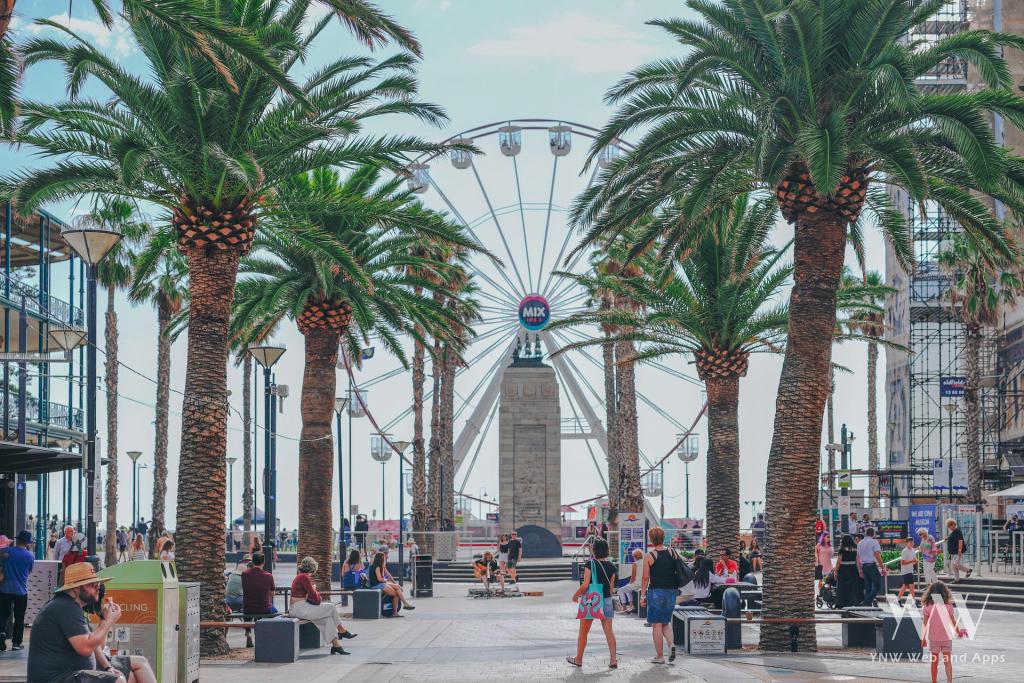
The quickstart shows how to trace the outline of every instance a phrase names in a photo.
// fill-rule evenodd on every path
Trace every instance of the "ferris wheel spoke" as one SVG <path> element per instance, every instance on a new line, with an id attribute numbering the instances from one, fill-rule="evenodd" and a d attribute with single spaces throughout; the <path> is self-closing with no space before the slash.
<path id="1" fill-rule="evenodd" d="M 510 302 L 517 306 L 522 297 L 515 294 L 515 286 L 503 268 L 499 268 L 498 273 L 508 285 L 508 289 L 500 285 L 470 261 L 469 266 L 474 273 L 490 284 L 498 291 L 505 295 Z M 474 230 L 441 189 L 435 180 L 431 177 L 430 184 L 442 199 L 449 209 L 456 217 L 475 240 L 480 244 L 483 244 Z"/>
<path id="2" fill-rule="evenodd" d="M 517 162 L 515 155 L 511 157 L 513 166 L 516 188 L 522 230 L 523 244 L 526 261 L 527 278 L 529 285 L 529 289 L 525 293 L 533 293 L 533 273 L 530 261 L 530 253 L 525 220 L 525 213 L 523 205 L 521 186 Z"/>
<path id="3" fill-rule="evenodd" d="M 500 362 L 482 396 L 455 441 L 453 451 L 453 460 L 454 472 L 458 471 L 470 448 L 479 433 L 483 417 L 498 399 L 502 380 L 507 364 Z M 513 341 L 508 344 L 504 353 L 499 360 L 504 360 L 511 356 L 515 342 Z"/>
<path id="4" fill-rule="evenodd" d="M 476 180 L 497 230 L 512 268 L 519 283 L 522 294 L 521 296 L 525 296 L 527 288 L 524 283 L 515 260 L 513 257 L 499 220 L 486 189 L 483 184 L 474 162 L 469 166 L 473 171 L 474 176 Z M 504 274 L 504 268 L 500 271 Z"/>
<path id="5" fill-rule="evenodd" d="M 607 491 L 608 484 L 603 471 L 590 444 L 590 439 L 588 438 L 583 440 L 592 460 L 601 482 L 603 488 Z M 581 425 L 582 423 L 574 401 L 570 395 L 568 401 L 577 425 Z"/>
<path id="6" fill-rule="evenodd" d="M 537 284 L 539 285 L 543 277 L 545 265 L 550 223 L 554 205 L 553 202 L 553 196 L 558 165 L 559 156 L 553 154 L 553 161 L 549 193 L 547 204 L 545 224 L 543 236 L 539 267 L 537 273 Z"/>
<path id="7" fill-rule="evenodd" d="M 592 434 L 593 432 L 607 457 L 608 451 L 607 433 L 604 426 L 591 405 L 586 399 L 580 387 L 576 377 L 570 369 L 571 364 L 563 354 L 549 358 L 570 393 L 575 396 L 577 402 L 589 423 Z M 549 349 L 555 348 L 555 340 L 551 332 L 544 330 L 539 333 L 545 345 Z"/>
<path id="8" fill-rule="evenodd" d="M 554 275 L 556 269 L 567 270 L 564 268 L 560 268 L 565 251 L 572 236 L 575 232 L 567 226 L 566 233 L 554 263 L 542 290 L 541 295 L 547 298 L 547 293 L 549 292 Z M 587 184 L 588 190 L 594 181 L 599 167 L 596 163 Z M 585 252 L 581 250 L 581 254 Z"/>
<path id="9" fill-rule="evenodd" d="M 560 312 L 563 307 L 573 307 L 570 305 L 580 303 L 578 307 L 582 308 L 591 309 L 592 307 L 586 304 L 586 300 L 590 298 L 590 293 L 584 290 L 576 294 L 571 295 L 566 298 L 553 298 L 551 301 L 551 306 L 560 308 Z"/>
<path id="10" fill-rule="evenodd" d="M 505 357 L 499 354 L 497 359 L 483 376 L 467 397 L 462 399 L 462 404 L 454 413 L 453 418 L 456 419 L 460 417 L 467 407 L 473 400 L 492 372 L 498 370 L 501 363 L 505 362 Z"/>
<path id="11" fill-rule="evenodd" d="M 498 410 L 498 402 L 495 402 L 490 412 L 480 438 L 477 442 L 477 446 L 474 453 L 459 489 L 459 495 L 462 495 L 474 468 L 483 445 L 489 432 L 491 425 Z"/>

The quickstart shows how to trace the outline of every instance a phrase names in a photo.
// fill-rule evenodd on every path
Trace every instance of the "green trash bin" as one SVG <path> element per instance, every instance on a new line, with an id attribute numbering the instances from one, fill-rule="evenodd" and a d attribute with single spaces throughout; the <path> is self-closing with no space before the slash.
<path id="1" fill-rule="evenodd" d="M 113 579 L 106 584 L 106 596 L 119 605 L 122 611 L 122 617 L 108 634 L 108 644 L 112 654 L 141 655 L 146 657 L 155 673 L 159 683 L 178 683 L 179 603 L 179 585 L 174 563 L 155 560 L 144 560 L 114 565 L 99 572 L 99 576 Z"/>

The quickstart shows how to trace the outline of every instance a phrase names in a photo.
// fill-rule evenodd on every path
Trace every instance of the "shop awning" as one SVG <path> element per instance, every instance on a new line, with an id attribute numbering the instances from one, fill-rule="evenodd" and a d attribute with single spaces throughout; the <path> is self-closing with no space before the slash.
<path id="1" fill-rule="evenodd" d="M 82 455 L 55 449 L 9 442 L 0 442 L 0 474 L 21 474 L 32 475 L 65 471 L 80 469 L 82 464 Z"/>
<path id="2" fill-rule="evenodd" d="M 1003 498 L 1024 498 L 1024 483 L 1004 490 L 992 493 L 986 494 L 988 497 Z"/>

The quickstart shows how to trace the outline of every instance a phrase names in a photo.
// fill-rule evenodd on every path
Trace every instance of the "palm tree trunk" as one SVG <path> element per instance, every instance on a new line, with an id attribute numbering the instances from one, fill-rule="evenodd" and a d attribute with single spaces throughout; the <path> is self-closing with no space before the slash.
<path id="1" fill-rule="evenodd" d="M 835 373 L 834 368 L 830 364 L 828 391 L 828 396 L 826 405 L 827 427 L 827 445 L 835 444 L 834 419 L 834 407 Z M 832 448 L 827 448 L 827 457 L 828 473 L 827 477 L 828 485 L 828 490 L 830 494 L 835 489 L 835 452 Z"/>
<path id="2" fill-rule="evenodd" d="M 252 527 L 254 495 L 252 476 L 252 376 L 252 357 L 248 352 L 244 353 L 243 368 L 244 385 L 243 390 L 243 423 L 244 427 L 243 444 L 243 530 L 248 533 Z"/>
<path id="3" fill-rule="evenodd" d="M 185 393 L 183 401 L 176 525 L 177 567 L 180 580 L 201 582 L 200 619 L 204 621 L 222 621 L 226 618 L 223 577 L 225 544 L 224 525 L 226 493 L 226 461 L 228 404 L 227 371 L 230 311 L 241 253 L 234 250 L 190 249 L 188 253 L 190 306 Z M 229 650 L 223 629 L 204 629 L 201 634 L 201 652 L 205 655 L 225 654 Z"/>
<path id="4" fill-rule="evenodd" d="M 425 345 L 416 339 L 414 343 L 414 352 L 412 366 L 414 432 L 413 439 L 412 510 L 413 530 L 426 532 L 428 523 L 428 509 L 426 471 L 426 452 L 424 440 L 424 421 L 423 417 L 425 374 Z M 422 535 L 416 541 L 421 548 L 427 548 L 427 535 Z M 421 334 L 422 328 L 416 327 Z"/>
<path id="5" fill-rule="evenodd" d="M 0 39 L 6 36 L 13 16 L 16 0 L 0 0 Z"/>
<path id="6" fill-rule="evenodd" d="M 868 468 L 873 473 L 869 475 L 869 499 L 872 507 L 879 507 L 879 482 L 877 472 L 879 467 L 877 413 L 877 377 L 878 347 L 876 342 L 869 342 L 867 350 L 867 395 Z"/>
<path id="7" fill-rule="evenodd" d="M 737 553 L 740 519 L 740 498 L 739 485 L 740 465 L 738 411 L 739 387 L 740 377 L 734 376 L 727 378 L 710 378 L 705 381 L 708 405 L 707 499 L 706 528 L 708 549 L 713 555 L 725 547 Z"/>
<path id="8" fill-rule="evenodd" d="M 112 565 L 117 563 L 117 549 L 116 540 L 118 497 L 118 469 L 117 464 L 118 442 L 118 320 L 115 308 L 115 298 L 116 290 L 114 286 L 107 286 L 107 308 L 105 316 L 105 343 L 106 347 L 105 376 L 107 426 L 107 456 L 108 460 L 106 490 L 107 501 L 106 518 L 106 532 L 104 542 L 104 548 L 106 563 Z"/>
<path id="9" fill-rule="evenodd" d="M 608 340 L 609 333 L 605 332 L 606 341 L 602 345 L 602 352 L 606 414 L 607 454 L 609 517 L 612 521 L 617 520 L 620 493 L 619 474 L 618 439 L 618 429 L 616 423 L 616 397 L 614 344 Z"/>
<path id="10" fill-rule="evenodd" d="M 616 425 L 619 436 L 621 449 L 618 454 L 621 459 L 620 467 L 621 477 L 619 484 L 620 488 L 620 510 L 628 512 L 644 512 L 644 501 L 640 478 L 639 454 L 637 424 L 635 378 L 634 347 L 632 342 L 619 340 L 616 344 L 616 373 L 619 398 L 616 413 Z"/>
<path id="11" fill-rule="evenodd" d="M 153 505 L 150 530 L 150 558 L 157 559 L 160 549 L 156 547 L 156 541 L 166 526 L 165 517 L 168 464 L 168 435 L 171 353 L 171 341 L 167 334 L 172 315 L 170 302 L 161 296 L 157 301 L 158 317 L 158 356 L 154 454 Z"/>
<path id="12" fill-rule="evenodd" d="M 454 460 L 453 456 L 454 442 L 453 428 L 454 424 L 454 397 L 455 375 L 458 355 L 446 345 L 444 352 L 444 360 L 442 382 L 441 386 L 442 396 L 440 422 L 442 438 L 441 447 L 441 460 L 444 466 L 444 475 L 441 479 L 441 505 L 443 530 L 454 524 L 455 517 L 454 502 Z"/>
<path id="13" fill-rule="evenodd" d="M 312 557 L 320 564 L 313 578 L 319 590 L 330 590 L 332 551 L 332 494 L 334 451 L 331 424 L 336 385 L 335 370 L 338 358 L 340 335 L 338 331 L 324 328 L 310 328 L 304 333 L 305 345 L 305 362 L 301 398 L 302 429 L 299 450 L 299 557 Z"/>
<path id="14" fill-rule="evenodd" d="M 440 412 L 441 393 L 440 388 L 442 369 L 442 357 L 440 344 L 436 339 L 433 346 L 432 361 L 432 381 L 431 432 L 428 455 L 429 469 L 427 514 L 428 526 L 428 531 L 437 531 L 441 512 L 441 470 L 440 445 L 441 441 Z"/>
<path id="15" fill-rule="evenodd" d="M 843 264 L 847 221 L 827 211 L 814 214 L 802 214 L 795 224 L 794 285 L 791 296 L 786 352 L 777 395 L 773 439 L 768 463 L 766 495 L 767 548 L 773 561 L 765 563 L 763 613 L 766 618 L 813 617 L 815 600 L 812 570 L 814 563 L 814 535 L 823 414 L 829 387 L 832 343 L 836 316 L 836 294 Z M 782 651 L 789 649 L 789 626 L 784 624 L 763 624 L 761 630 L 760 649 Z M 800 629 L 798 648 L 804 651 L 816 651 L 816 631 L 811 623 Z"/>
<path id="16" fill-rule="evenodd" d="M 982 503 L 980 447 L 979 438 L 980 429 L 979 410 L 979 395 L 981 327 L 968 323 L 965 327 L 965 386 L 964 393 L 966 416 L 966 450 L 968 473 L 967 503 Z"/>

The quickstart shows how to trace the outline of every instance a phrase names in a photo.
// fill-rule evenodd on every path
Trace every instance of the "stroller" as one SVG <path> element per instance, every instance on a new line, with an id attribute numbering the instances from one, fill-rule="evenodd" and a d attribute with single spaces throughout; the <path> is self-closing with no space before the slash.
<path id="1" fill-rule="evenodd" d="M 835 609 L 836 603 L 837 580 L 834 573 L 830 572 L 824 578 L 821 589 L 818 594 L 816 600 L 816 606 L 823 609 L 826 605 L 830 609 Z"/>

